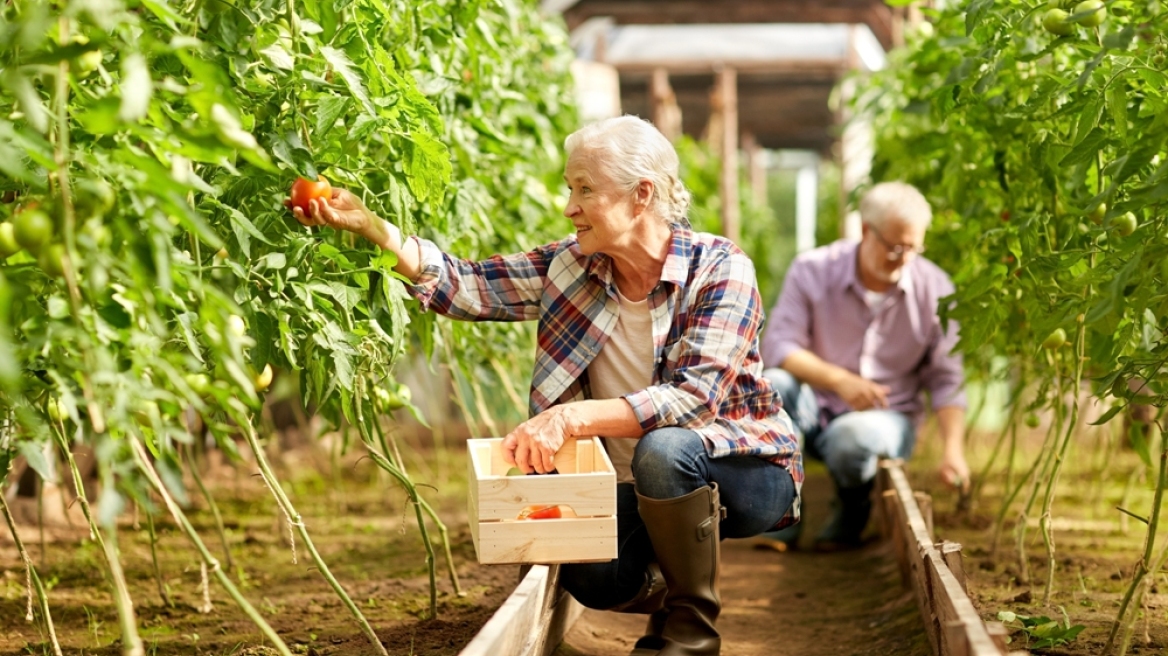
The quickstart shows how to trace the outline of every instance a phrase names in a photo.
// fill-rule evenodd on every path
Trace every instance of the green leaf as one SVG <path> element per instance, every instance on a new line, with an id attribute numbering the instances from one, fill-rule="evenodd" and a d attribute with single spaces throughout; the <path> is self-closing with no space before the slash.
<path id="1" fill-rule="evenodd" d="M 345 84 L 352 94 L 362 105 L 365 111 L 373 116 L 377 113 L 373 105 L 358 74 L 354 69 L 351 61 L 344 52 L 325 45 L 320 50 L 321 54 L 338 75 L 340 75 Z"/>
<path id="2" fill-rule="evenodd" d="M 18 70 L 13 67 L 4 72 L 3 80 L 4 85 L 11 91 L 18 101 L 26 119 L 33 128 L 41 133 L 48 133 L 49 114 L 30 79 L 20 74 Z"/>
<path id="3" fill-rule="evenodd" d="M 427 133 L 415 133 L 410 135 L 406 152 L 406 163 L 407 181 L 413 194 L 420 200 L 435 199 L 442 196 L 451 176 L 451 164 L 446 146 Z"/>

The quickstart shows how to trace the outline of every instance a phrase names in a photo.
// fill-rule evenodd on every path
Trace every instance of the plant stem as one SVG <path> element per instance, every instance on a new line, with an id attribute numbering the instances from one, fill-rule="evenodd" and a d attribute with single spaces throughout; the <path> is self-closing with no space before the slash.
<path id="1" fill-rule="evenodd" d="M 1048 568 L 1044 591 L 1043 604 L 1049 606 L 1056 564 L 1055 559 L 1055 547 L 1052 528 L 1052 510 L 1055 491 L 1057 487 L 1062 465 L 1065 460 L 1074 431 L 1077 425 L 1083 368 L 1083 358 L 1085 347 L 1085 323 L 1080 321 L 1073 353 L 1075 361 L 1071 383 L 1072 405 L 1070 415 L 1067 419 L 1062 441 L 1054 456 L 1053 469 L 1048 479 L 1044 499 L 1043 510 L 1040 521 L 1046 546 L 1048 559 Z"/>
<path id="2" fill-rule="evenodd" d="M 1110 653 L 1119 630 L 1124 624 L 1125 618 L 1137 589 L 1145 575 L 1149 574 L 1149 564 L 1152 560 L 1164 492 L 1168 485 L 1168 432 L 1161 428 L 1159 475 L 1153 500 L 1152 509 L 1146 531 L 1144 551 L 1135 568 L 1132 581 L 1123 598 L 1118 612 L 1113 624 L 1103 654 Z M 1127 622 L 1135 622 L 1135 612 Z M 1127 649 L 1120 651 L 1121 656 Z M 1164 562 L 1162 557 L 1159 562 Z"/>
<path id="3" fill-rule="evenodd" d="M 110 574 L 114 581 L 115 589 L 114 599 L 117 609 L 123 644 L 122 650 L 123 656 L 144 656 L 144 647 L 138 632 L 132 599 L 129 594 L 127 583 L 120 563 L 117 542 L 116 526 L 108 526 L 106 530 L 104 545 L 104 550 L 110 569 Z"/>
<path id="4" fill-rule="evenodd" d="M 466 594 L 461 588 L 457 573 L 454 564 L 448 530 L 445 524 L 426 500 L 416 490 L 411 481 L 410 485 L 413 492 L 413 500 L 430 518 L 439 532 L 443 547 L 449 576 L 456 595 L 461 597 Z M 399 455 L 397 455 L 400 472 L 408 481 L 409 476 Z M 374 425 L 379 434 L 384 435 L 383 429 L 379 422 L 373 421 Z"/>
<path id="5" fill-rule="evenodd" d="M 388 656 L 388 653 L 360 610 L 333 575 L 315 547 L 308 533 L 301 516 L 294 508 L 271 469 L 253 428 L 250 422 L 240 421 L 240 426 L 248 443 L 254 454 L 262 476 L 289 522 L 297 530 L 318 570 L 357 621 L 362 630 L 381 656 Z"/>
<path id="6" fill-rule="evenodd" d="M 212 512 L 219 538 L 221 542 L 228 571 L 234 571 L 235 569 L 224 526 L 220 512 L 214 499 L 203 482 L 198 470 L 198 464 L 189 448 L 184 448 L 189 467 L 188 468 L 196 484 Z"/>
<path id="7" fill-rule="evenodd" d="M 25 566 L 27 575 L 34 589 L 39 604 L 40 610 L 55 656 L 63 656 L 55 631 L 48 603 L 47 594 L 17 531 L 15 523 L 8 506 L 1 485 L 0 488 L 0 511 L 4 516 L 14 541 L 20 560 Z M 32 592 L 30 589 L 29 610 L 28 620 L 32 621 L 31 608 L 31 598 Z"/>
<path id="8" fill-rule="evenodd" d="M 162 576 L 157 556 L 157 538 L 153 518 L 153 511 L 147 508 L 147 523 L 150 540 L 151 555 L 154 574 L 161 598 L 166 606 L 173 608 L 174 605 L 167 592 Z"/>
<path id="9" fill-rule="evenodd" d="M 202 561 L 214 574 L 220 583 L 240 608 L 260 630 L 282 656 L 292 656 L 292 652 L 275 631 L 239 591 L 222 570 L 219 563 L 209 551 L 185 515 L 171 497 L 147 457 L 144 448 L 137 439 L 131 438 L 130 442 L 134 457 L 139 467 L 160 496 L 172 516 L 195 546 L 201 557 Z"/>

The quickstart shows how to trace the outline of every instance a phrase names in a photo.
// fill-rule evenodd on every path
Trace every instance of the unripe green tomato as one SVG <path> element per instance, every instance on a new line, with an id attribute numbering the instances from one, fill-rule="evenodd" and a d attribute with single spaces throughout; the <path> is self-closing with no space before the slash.
<path id="1" fill-rule="evenodd" d="M 99 49 L 90 50 L 82 54 L 77 60 L 77 71 L 78 77 L 84 78 L 94 71 L 102 63 L 103 57 L 103 52 Z"/>
<path id="2" fill-rule="evenodd" d="M 1057 8 L 1050 8 L 1044 15 L 1042 21 L 1043 27 L 1049 32 L 1056 35 L 1063 36 L 1071 34 L 1074 29 L 1074 25 L 1068 21 L 1069 15 L 1065 10 Z"/>
<path id="3" fill-rule="evenodd" d="M 66 252 L 63 244 L 52 244 L 43 248 L 38 257 L 38 264 L 45 273 L 51 277 L 58 278 L 63 277 L 65 272 L 65 262 Z"/>
<path id="4" fill-rule="evenodd" d="M 201 393 L 205 391 L 209 384 L 209 379 L 207 375 L 202 373 L 189 373 L 184 375 L 184 379 L 189 386 L 197 393 Z"/>
<path id="5" fill-rule="evenodd" d="M 1064 329 L 1060 327 L 1051 332 L 1042 342 L 1042 346 L 1044 349 L 1053 350 L 1061 347 L 1066 343 L 1067 339 L 1066 333 Z"/>
<path id="6" fill-rule="evenodd" d="M 1078 23 L 1087 27 L 1095 27 L 1101 24 L 1106 17 L 1107 13 L 1104 3 L 1100 0 L 1084 0 L 1075 6 L 1074 10 L 1074 14 L 1088 14 L 1077 20 Z"/>
<path id="7" fill-rule="evenodd" d="M 242 337 L 246 332 L 246 325 L 243 319 L 237 315 L 230 315 L 227 320 L 227 327 L 229 334 L 235 337 Z"/>
<path id="8" fill-rule="evenodd" d="M 61 407 L 58 399 L 54 398 L 50 398 L 46 404 L 46 413 L 53 422 L 61 422 L 65 417 L 65 413 Z"/>
<path id="9" fill-rule="evenodd" d="M 1039 416 L 1035 413 L 1028 413 L 1025 418 L 1025 425 L 1030 428 L 1036 428 L 1041 424 Z"/>
<path id="10" fill-rule="evenodd" d="M 14 224 L 5 222 L 7 223 L 0 223 L 0 260 L 11 256 L 22 250 L 20 245 L 16 240 L 15 235 Z"/>
<path id="11" fill-rule="evenodd" d="M 1151 62 L 1154 67 L 1158 69 L 1164 67 L 1166 61 L 1168 61 L 1168 57 L 1162 52 L 1158 52 L 1151 57 Z"/>
<path id="12" fill-rule="evenodd" d="M 1138 226 L 1138 218 L 1131 212 L 1127 212 L 1112 219 L 1112 225 L 1119 235 L 1126 237 L 1132 235 Z"/>
<path id="13" fill-rule="evenodd" d="M 54 227 L 51 218 L 44 212 L 38 209 L 26 209 L 16 214 L 12 221 L 14 228 L 14 235 L 17 242 L 23 247 L 34 254 L 39 253 L 41 248 L 51 240 L 54 232 Z"/>
<path id="14" fill-rule="evenodd" d="M 1103 220 L 1105 217 L 1108 209 L 1107 204 L 1102 202 L 1089 213 L 1089 219 L 1097 225 L 1102 225 Z"/>

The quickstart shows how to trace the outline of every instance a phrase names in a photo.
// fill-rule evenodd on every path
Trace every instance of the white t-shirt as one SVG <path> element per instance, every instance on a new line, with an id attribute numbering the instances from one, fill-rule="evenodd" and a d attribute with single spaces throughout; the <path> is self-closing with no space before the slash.
<path id="1" fill-rule="evenodd" d="M 619 398 L 629 393 L 645 389 L 651 385 L 655 350 L 652 335 L 652 320 L 647 299 L 637 302 L 630 301 L 618 292 L 620 311 L 613 333 L 588 368 L 592 399 L 606 399 Z M 626 438 L 605 438 L 604 443 L 617 474 L 617 482 L 632 482 L 631 461 L 638 440 Z"/>

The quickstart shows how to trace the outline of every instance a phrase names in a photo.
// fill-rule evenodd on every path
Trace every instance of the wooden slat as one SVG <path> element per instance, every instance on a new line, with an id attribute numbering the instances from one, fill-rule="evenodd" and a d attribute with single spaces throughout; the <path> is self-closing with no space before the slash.
<path id="1" fill-rule="evenodd" d="M 892 463 L 882 466 L 886 471 L 891 489 L 895 491 L 898 512 L 908 529 L 909 538 L 918 557 L 912 559 L 912 581 L 935 654 L 942 656 L 1000 656 L 1003 652 L 999 650 L 957 577 L 946 564 L 941 552 L 934 546 L 929 528 L 906 477 L 898 465 Z"/>
<path id="2" fill-rule="evenodd" d="M 617 540 L 616 517 L 603 517 L 479 522 L 476 551 L 480 564 L 604 562 L 617 557 Z"/>
<path id="3" fill-rule="evenodd" d="M 933 542 L 934 528 L 932 499 L 929 494 L 922 492 L 914 492 L 913 495 L 925 524 L 926 530 L 931 542 Z"/>
<path id="4" fill-rule="evenodd" d="M 578 618 L 584 608 L 558 587 L 558 567 L 538 565 L 531 568 L 514 591 L 469 644 L 461 651 L 459 656 L 549 656 L 562 641 L 564 636 Z"/>

